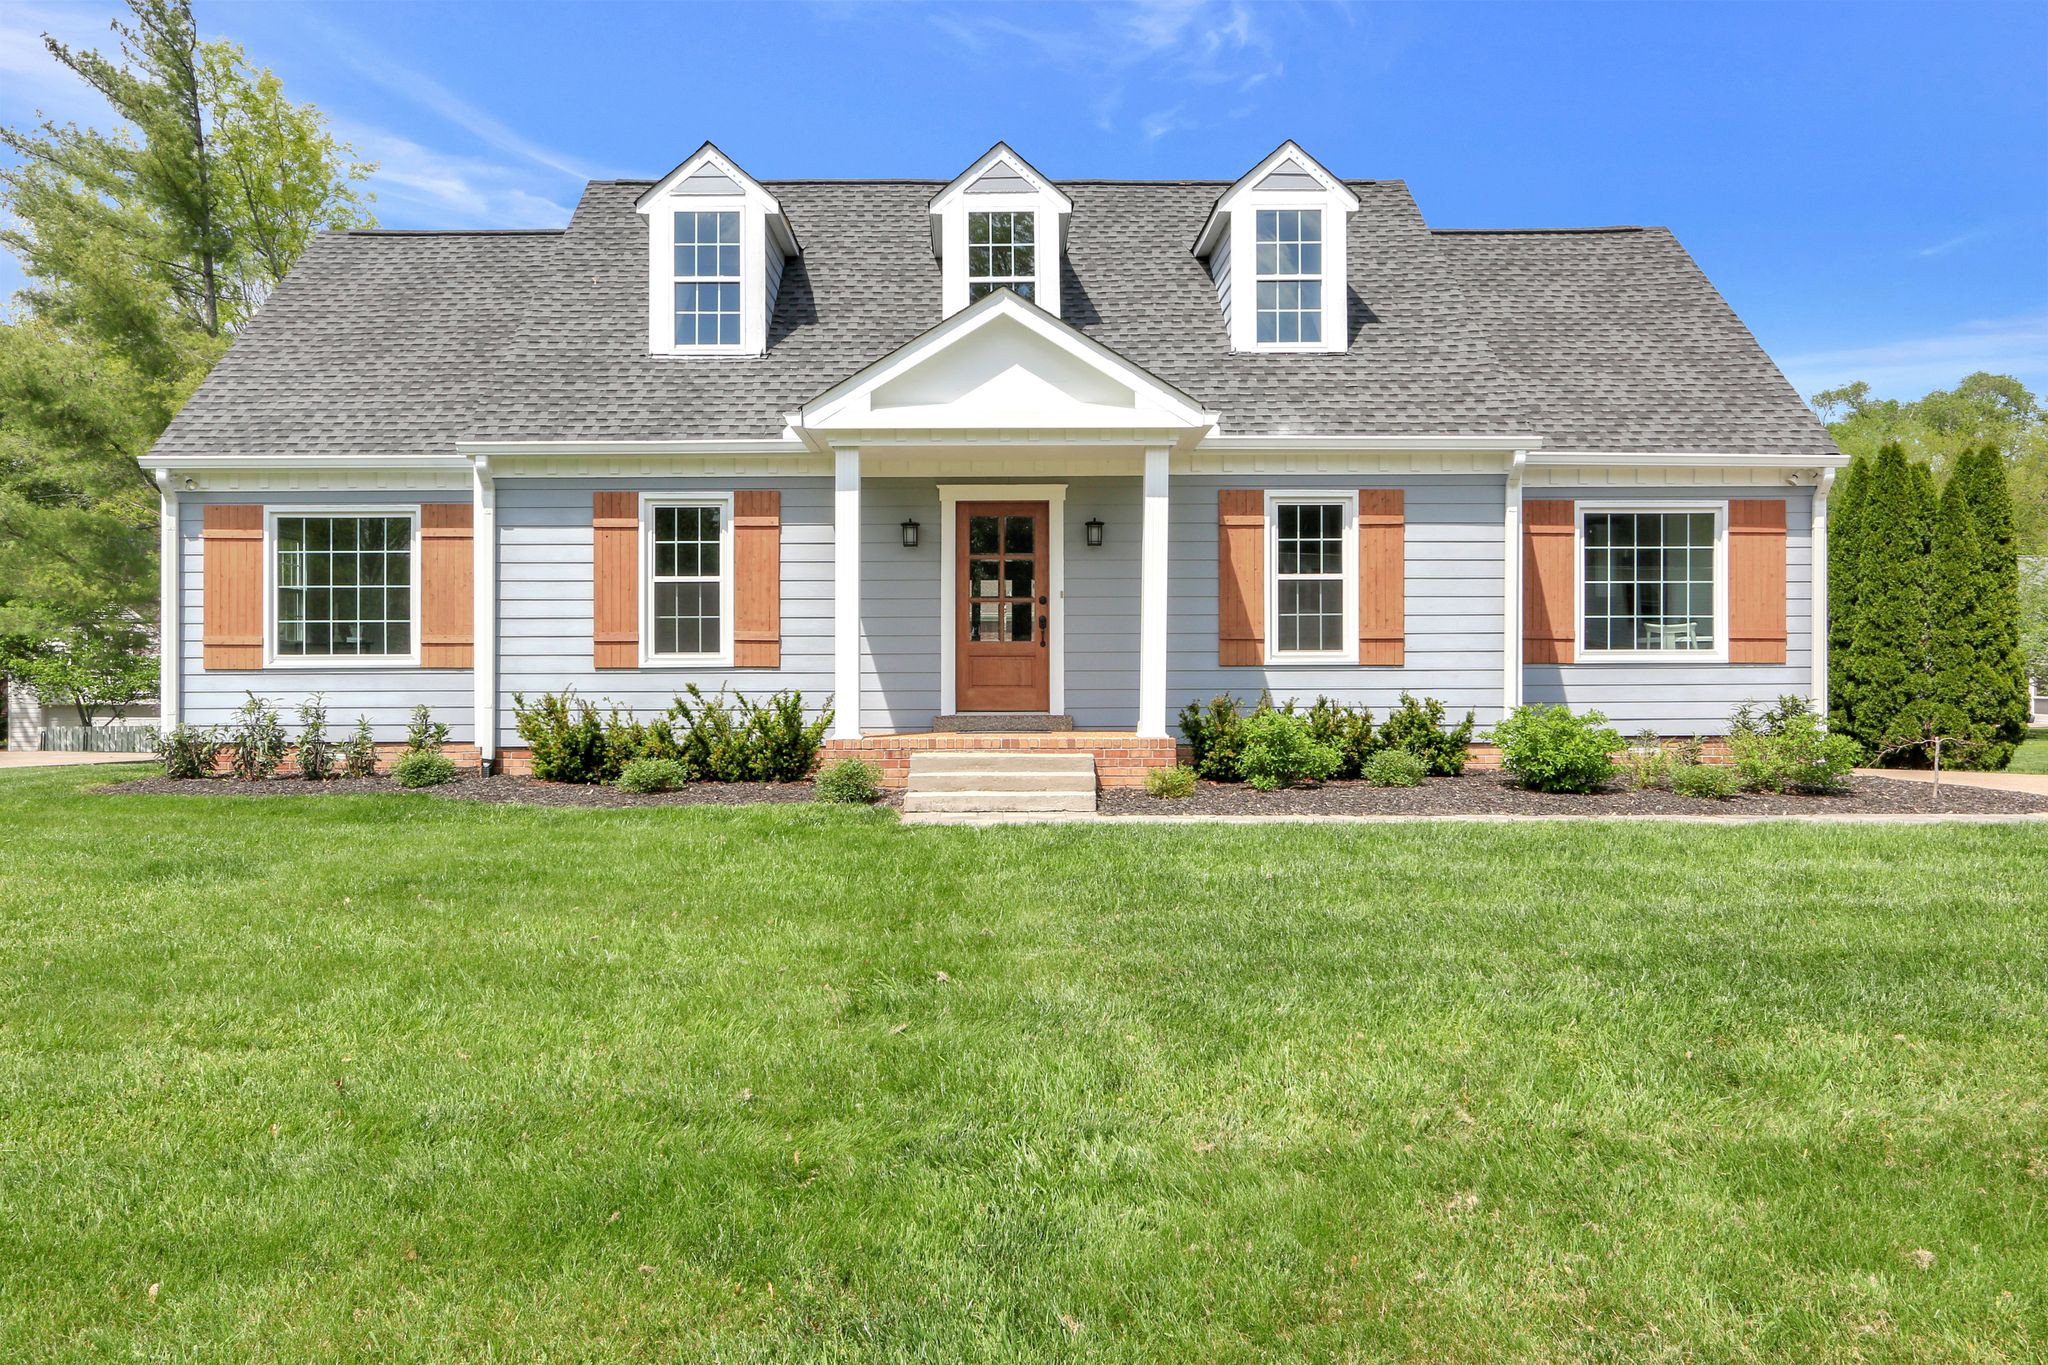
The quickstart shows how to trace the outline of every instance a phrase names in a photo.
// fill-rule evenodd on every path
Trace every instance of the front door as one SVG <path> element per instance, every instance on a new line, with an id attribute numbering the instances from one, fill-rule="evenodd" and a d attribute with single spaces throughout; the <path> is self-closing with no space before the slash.
<path id="1" fill-rule="evenodd" d="M 1049 706 L 1050 655 L 1048 650 L 1050 548 L 1046 543 L 1049 505 L 1045 502 L 958 503 L 956 710 L 960 712 L 1045 712 Z"/>

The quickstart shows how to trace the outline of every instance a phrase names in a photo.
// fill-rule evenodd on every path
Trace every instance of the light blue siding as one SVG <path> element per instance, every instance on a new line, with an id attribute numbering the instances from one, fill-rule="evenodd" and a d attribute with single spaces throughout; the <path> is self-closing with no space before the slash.
<path id="1" fill-rule="evenodd" d="M 832 690 L 832 497 L 829 479 L 814 478 L 726 478 L 498 480 L 500 631 L 500 743 L 518 746 L 512 697 L 574 688 L 580 697 L 630 709 L 643 718 L 659 717 L 688 682 L 714 694 L 723 686 L 755 697 L 786 689 L 800 690 L 811 710 L 824 705 Z M 661 668 L 599 671 L 593 666 L 592 494 L 597 491 L 729 492 L 739 488 L 779 488 L 782 493 L 782 665 L 779 669 Z"/>
<path id="2" fill-rule="evenodd" d="M 347 732 L 359 715 L 368 717 L 379 741 L 402 741 L 413 706 L 425 702 L 458 743 L 474 740 L 472 673 L 468 670 L 397 667 L 276 668 L 242 671 L 208 671 L 203 668 L 203 524 L 205 504 L 260 504 L 271 507 L 407 505 L 426 502 L 469 501 L 444 491 L 431 493 L 345 492 L 236 494 L 218 493 L 189 494 L 180 499 L 182 711 L 184 722 L 202 727 L 226 723 L 252 692 L 277 704 L 295 735 L 297 706 L 314 692 L 323 693 L 332 731 Z"/>
<path id="3" fill-rule="evenodd" d="M 1404 690 L 1443 700 L 1457 715 L 1473 709 L 1481 726 L 1493 723 L 1501 714 L 1503 658 L 1503 478 L 1497 476 L 1312 474 L 1296 476 L 1240 475 L 1176 477 L 1170 486 L 1170 616 L 1167 702 L 1170 711 L 1226 691 L 1250 701 L 1269 689 L 1277 700 L 1311 700 L 1319 694 L 1384 715 Z M 1225 667 L 1218 664 L 1218 493 L 1224 489 L 1303 489 L 1400 488 L 1404 494 L 1406 570 L 1406 663 L 1399 668 L 1332 664 Z"/>
<path id="4" fill-rule="evenodd" d="M 1209 264 L 1211 274 L 1218 296 L 1226 336 L 1228 336 L 1233 310 L 1231 285 L 1232 267 L 1231 234 L 1226 227 L 1211 255 Z"/>
<path id="5" fill-rule="evenodd" d="M 1524 699 L 1531 703 L 1567 703 L 1576 710 L 1599 709 L 1624 733 L 1649 728 L 1668 734 L 1725 734 L 1730 713 L 1744 701 L 1768 701 L 1786 693 L 1812 695 L 1812 490 L 1784 489 L 1787 506 L 1787 659 L 1784 665 L 1701 664 L 1681 661 L 1657 663 L 1584 663 L 1524 666 Z M 1660 500 L 1781 497 L 1779 490 L 1744 488 L 1545 489 L 1529 497 L 1570 498 L 1589 506 L 1602 502 L 1625 504 Z"/>

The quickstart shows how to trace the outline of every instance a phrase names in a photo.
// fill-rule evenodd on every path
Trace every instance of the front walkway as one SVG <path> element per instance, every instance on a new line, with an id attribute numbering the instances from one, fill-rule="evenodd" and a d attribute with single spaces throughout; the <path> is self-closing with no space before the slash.
<path id="1" fill-rule="evenodd" d="M 2023 774 L 1990 772 L 1944 771 L 1939 778 L 1943 785 L 1984 788 L 2048 796 L 2048 774 Z M 1856 769 L 1857 775 L 1931 784 L 1936 776 L 1930 771 L 1901 769 Z"/>

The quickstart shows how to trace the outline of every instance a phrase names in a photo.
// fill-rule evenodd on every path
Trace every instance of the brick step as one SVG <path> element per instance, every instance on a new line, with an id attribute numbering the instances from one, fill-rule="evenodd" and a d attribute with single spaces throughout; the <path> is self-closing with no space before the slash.
<path id="1" fill-rule="evenodd" d="M 1093 781 L 1095 758 L 1087 752 L 1046 752 L 947 750 L 914 753 L 910 758 L 909 769 L 913 779 L 925 775 L 981 773 L 1085 775 Z"/>
<path id="2" fill-rule="evenodd" d="M 1096 779 L 1092 769 L 1085 767 L 1077 771 L 1047 772 L 1020 771 L 924 772 L 913 770 L 910 789 L 922 793 L 967 792 L 1061 792 L 1094 795 Z"/>

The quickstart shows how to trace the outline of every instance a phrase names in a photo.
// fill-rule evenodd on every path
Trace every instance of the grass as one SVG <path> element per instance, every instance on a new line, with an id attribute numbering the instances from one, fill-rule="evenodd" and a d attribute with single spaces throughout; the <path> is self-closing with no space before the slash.
<path id="1" fill-rule="evenodd" d="M 0 1358 L 427 1359 L 2040 1359 L 2048 1332 L 2048 843 L 2038 828 L 1593 825 L 904 829 L 884 814 L 819 808 L 608 812 L 483 806 L 413 795 L 292 801 L 84 796 L 119 769 L 0 773 Z"/>
<path id="2" fill-rule="evenodd" d="M 2029 731 L 2029 736 L 2014 753 L 2006 771 L 2013 773 L 2036 774 L 2048 774 L 2048 727 L 2035 727 Z"/>

